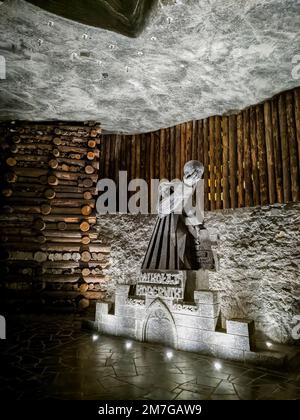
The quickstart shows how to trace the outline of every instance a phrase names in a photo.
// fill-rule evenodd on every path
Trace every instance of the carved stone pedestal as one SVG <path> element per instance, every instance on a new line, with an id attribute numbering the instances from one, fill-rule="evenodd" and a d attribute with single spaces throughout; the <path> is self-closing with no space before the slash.
<path id="1" fill-rule="evenodd" d="M 159 273 L 147 272 L 142 274 L 136 286 L 122 285 L 117 286 L 114 304 L 97 302 L 95 325 L 98 331 L 107 334 L 128 337 L 140 341 L 159 343 L 175 349 L 198 352 L 208 355 L 234 360 L 247 360 L 249 355 L 253 354 L 254 347 L 254 324 L 251 320 L 235 319 L 226 321 L 227 331 L 219 329 L 220 322 L 220 305 L 218 292 L 209 290 L 194 290 L 192 300 L 187 303 L 184 299 L 186 287 L 186 272 L 163 272 Z"/>

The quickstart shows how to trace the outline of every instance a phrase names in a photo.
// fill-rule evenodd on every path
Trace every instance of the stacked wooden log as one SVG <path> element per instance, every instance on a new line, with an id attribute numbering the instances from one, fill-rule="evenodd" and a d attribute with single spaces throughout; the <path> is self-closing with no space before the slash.
<path id="1" fill-rule="evenodd" d="M 1 240 L 0 250 L 1 268 L 1 287 L 15 296 L 20 291 L 23 298 L 25 292 L 47 306 L 74 309 L 83 309 L 89 306 L 91 300 L 104 298 L 107 280 L 102 270 L 108 266 L 109 247 L 99 239 L 96 230 L 95 196 L 99 165 L 99 149 L 101 129 L 98 124 L 88 124 L 76 125 L 39 123 L 35 124 L 10 123 L 2 126 L 3 133 L 1 141 L 1 192 L 0 232 Z"/>

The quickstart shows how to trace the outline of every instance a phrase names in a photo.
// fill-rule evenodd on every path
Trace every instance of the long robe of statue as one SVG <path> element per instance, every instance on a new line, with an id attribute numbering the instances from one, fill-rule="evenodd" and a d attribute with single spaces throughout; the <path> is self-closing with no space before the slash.
<path id="1" fill-rule="evenodd" d="M 170 270 L 174 271 L 183 270 L 215 269 L 215 265 L 208 232 L 204 226 L 203 197 L 203 183 L 202 178 L 204 171 L 203 164 L 198 161 L 193 160 L 186 163 L 184 167 L 184 172 L 183 181 L 177 180 L 170 182 L 161 182 L 159 186 L 158 197 L 158 216 L 148 247 L 142 266 L 142 271 Z"/>

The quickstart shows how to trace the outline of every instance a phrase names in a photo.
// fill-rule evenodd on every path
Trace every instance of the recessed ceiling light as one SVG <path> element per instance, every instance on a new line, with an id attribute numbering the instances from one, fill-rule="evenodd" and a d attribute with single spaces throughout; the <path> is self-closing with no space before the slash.
<path id="1" fill-rule="evenodd" d="M 223 365 L 219 362 L 214 362 L 214 368 L 217 370 L 221 370 L 222 366 Z"/>
<path id="2" fill-rule="evenodd" d="M 125 348 L 127 349 L 131 349 L 132 347 L 132 342 L 131 341 L 127 341 L 125 344 Z"/>
<path id="3" fill-rule="evenodd" d="M 168 360 L 169 358 L 169 360 L 173 358 L 173 352 L 169 350 L 166 352 L 166 356 Z"/>

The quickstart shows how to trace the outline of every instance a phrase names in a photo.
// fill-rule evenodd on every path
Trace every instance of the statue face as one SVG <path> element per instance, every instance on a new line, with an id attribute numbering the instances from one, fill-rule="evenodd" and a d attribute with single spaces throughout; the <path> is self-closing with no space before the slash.
<path id="1" fill-rule="evenodd" d="M 192 161 L 187 162 L 184 167 L 184 181 L 186 184 L 191 186 L 197 183 L 202 177 L 204 172 L 204 168 L 203 164 L 198 161 L 194 160 L 190 160 Z"/>

